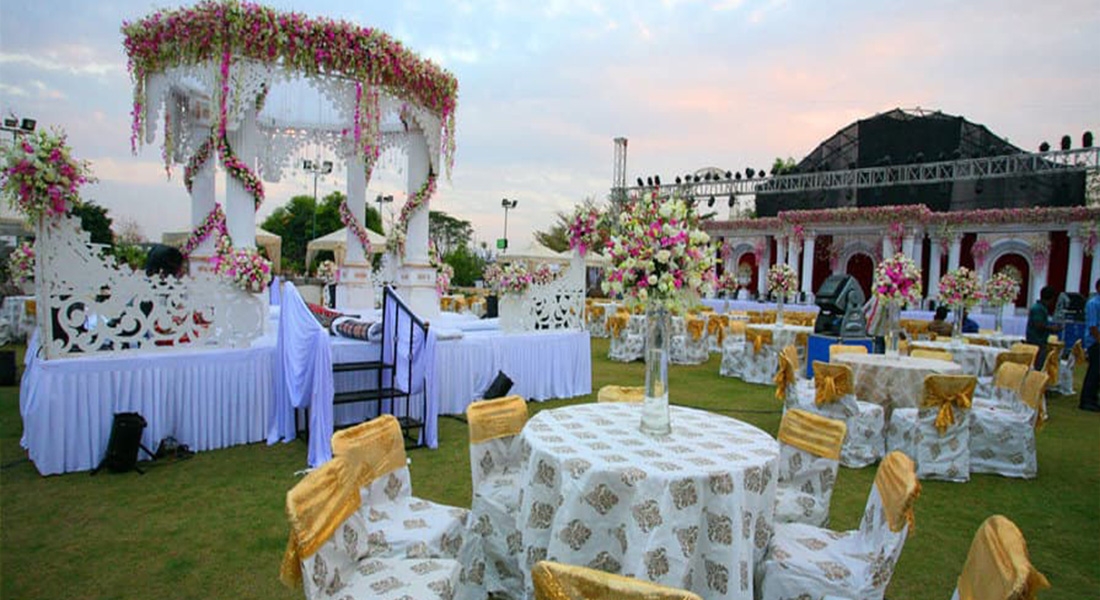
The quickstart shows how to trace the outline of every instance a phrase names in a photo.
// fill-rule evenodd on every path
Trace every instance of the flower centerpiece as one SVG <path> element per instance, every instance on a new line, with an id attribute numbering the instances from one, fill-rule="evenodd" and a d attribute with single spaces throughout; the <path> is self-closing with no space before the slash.
<path id="1" fill-rule="evenodd" d="M 955 317 L 953 334 L 956 339 L 961 338 L 962 331 L 963 315 L 966 309 L 974 306 L 983 296 L 982 287 L 975 273 L 964 266 L 954 271 L 950 271 L 942 277 L 939 284 L 940 297 L 943 302 L 954 307 Z"/>
<path id="2" fill-rule="evenodd" d="M 683 199 L 650 193 L 628 200 L 619 214 L 618 231 L 612 234 L 609 244 L 609 253 L 612 266 L 608 268 L 603 287 L 604 291 L 622 294 L 628 306 L 642 304 L 647 308 L 646 367 L 645 397 L 642 412 L 641 430 L 646 434 L 665 435 L 671 432 L 668 403 L 668 373 L 670 313 L 698 303 L 699 296 L 713 288 L 715 277 L 715 253 L 711 247 L 709 236 L 699 228 L 699 218 Z"/>
<path id="3" fill-rule="evenodd" d="M 272 277 L 271 263 L 257 252 L 256 248 L 241 248 L 232 250 L 226 253 L 220 253 L 210 260 L 215 261 L 215 272 L 219 275 L 227 278 L 246 291 L 253 293 L 262 293 L 270 282 Z"/>
<path id="4" fill-rule="evenodd" d="M 482 274 L 482 280 L 486 288 L 490 290 L 494 294 L 500 292 L 500 281 L 503 274 L 503 271 L 500 265 L 496 263 L 492 263 L 485 267 Z"/>
<path id="5" fill-rule="evenodd" d="M 569 223 L 569 246 L 571 250 L 576 250 L 583 258 L 589 249 L 602 247 L 604 243 L 601 227 L 603 219 L 602 213 L 594 206 L 590 204 L 580 205 L 574 212 Z"/>
<path id="6" fill-rule="evenodd" d="M 1020 282 L 1009 273 L 1002 271 L 996 274 L 985 283 L 985 296 L 991 306 L 995 307 L 995 330 L 999 335 L 1002 331 L 1003 307 L 1015 302 L 1020 290 Z"/>
<path id="7" fill-rule="evenodd" d="M 731 270 L 725 270 L 717 280 L 717 289 L 721 291 L 725 292 L 727 298 L 733 298 L 740 286 L 740 278 L 739 274 Z"/>
<path id="8" fill-rule="evenodd" d="M 767 276 L 768 291 L 776 297 L 777 310 L 776 323 L 782 326 L 783 322 L 783 313 L 784 303 L 789 295 L 797 291 L 798 281 L 798 277 L 792 267 L 786 264 L 780 263 L 771 266 L 768 271 Z"/>
<path id="9" fill-rule="evenodd" d="M 447 263 L 443 261 L 442 255 L 434 241 L 435 240 L 429 240 L 429 264 L 436 272 L 436 286 L 437 296 L 442 297 L 449 290 L 451 280 L 454 274 L 453 267 Z"/>
<path id="10" fill-rule="evenodd" d="M 73 159 L 64 134 L 56 131 L 40 131 L 34 134 L 26 135 L 11 146 L 0 150 L 2 161 L 0 168 L 0 188 L 13 207 L 25 215 L 34 224 L 42 217 L 54 217 L 68 214 L 73 206 L 80 203 L 79 187 L 93 181 L 88 161 Z"/>
<path id="11" fill-rule="evenodd" d="M 338 270 L 335 262 L 331 260 L 325 260 L 318 264 L 315 275 L 327 283 L 337 282 Z"/>
<path id="12" fill-rule="evenodd" d="M 500 274 L 497 280 L 497 291 L 502 294 L 515 294 L 517 295 L 525 293 L 532 283 L 532 276 L 522 263 L 513 263 L 505 266 L 500 270 Z"/>
<path id="13" fill-rule="evenodd" d="M 885 319 L 885 328 L 871 326 L 872 332 L 884 328 L 886 341 L 886 353 L 896 356 L 900 337 L 900 309 L 903 304 L 918 305 L 922 296 L 921 272 L 913 260 L 903 254 L 898 253 L 880 263 L 876 269 L 873 285 L 873 292 L 879 304 L 874 319 Z"/>
<path id="14" fill-rule="evenodd" d="M 542 263 L 535 267 L 531 274 L 531 284 L 545 285 L 549 284 L 556 280 L 563 273 L 560 269 L 556 270 L 546 263 Z"/>
<path id="15" fill-rule="evenodd" d="M 23 285 L 33 282 L 35 278 L 35 251 L 33 243 L 29 242 L 22 242 L 12 251 L 8 258 L 8 270 L 11 281 Z"/>

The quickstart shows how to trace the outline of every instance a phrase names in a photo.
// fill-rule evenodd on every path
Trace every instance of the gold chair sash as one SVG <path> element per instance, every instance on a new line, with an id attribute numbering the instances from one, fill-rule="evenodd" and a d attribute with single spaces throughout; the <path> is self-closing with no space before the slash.
<path id="1" fill-rule="evenodd" d="M 452 304 L 453 298 L 446 296 L 442 296 L 440 299 L 440 310 L 447 312 L 451 311 Z"/>
<path id="2" fill-rule="evenodd" d="M 522 430 L 528 418 L 528 409 L 524 398 L 517 395 L 512 395 L 506 397 L 475 402 L 467 406 L 466 415 L 468 423 L 469 439 L 470 444 L 478 444 L 489 440 L 505 437 L 518 435 Z"/>
<path id="3" fill-rule="evenodd" d="M 996 369 L 1006 362 L 1010 362 L 1022 365 L 1028 368 L 1031 368 L 1035 356 L 1026 350 L 1010 350 L 996 355 L 995 363 Z"/>
<path id="4" fill-rule="evenodd" d="M 789 361 L 795 367 L 796 371 L 800 362 L 797 348 L 793 345 L 789 344 L 782 349 L 781 354 L 786 356 Z"/>
<path id="5" fill-rule="evenodd" d="M 399 423 L 393 415 L 384 415 L 352 427 L 335 432 L 331 439 L 332 450 L 335 457 L 355 453 L 363 462 L 350 461 L 349 465 L 353 468 L 357 486 L 366 486 L 379 477 L 407 465 L 403 438 Z"/>
<path id="6" fill-rule="evenodd" d="M 1021 393 L 1021 399 L 1036 412 L 1036 420 L 1034 425 L 1037 430 L 1044 426 L 1046 418 L 1045 405 L 1043 396 L 1049 379 L 1048 375 L 1041 371 L 1029 371 L 1026 376 L 1023 383 Z"/>
<path id="7" fill-rule="evenodd" d="M 1087 354 L 1083 348 L 1081 340 L 1077 340 L 1071 349 L 1071 352 L 1075 358 L 1076 364 L 1083 364 L 1088 362 Z"/>
<path id="8" fill-rule="evenodd" d="M 607 327 L 612 337 L 618 338 L 628 322 L 629 317 L 620 313 L 617 313 L 607 318 Z"/>
<path id="9" fill-rule="evenodd" d="M 815 405 L 832 404 L 843 396 L 853 393 L 853 371 L 848 365 L 828 363 L 814 360 Z"/>
<path id="10" fill-rule="evenodd" d="M 355 481 L 356 473 L 352 463 L 363 463 L 362 459 L 355 456 L 361 449 L 352 449 L 351 455 L 336 456 L 308 474 L 287 493 L 285 507 L 289 525 L 288 542 L 280 568 L 280 580 L 289 587 L 296 588 L 302 584 L 301 561 L 313 555 L 324 543 L 330 539 L 338 527 L 360 508 L 361 500 L 359 487 Z"/>
<path id="11" fill-rule="evenodd" d="M 1060 357 L 1064 348 L 1064 343 L 1059 341 L 1049 343 L 1042 370 L 1047 374 L 1049 378 L 1048 383 L 1058 382 L 1061 363 Z"/>
<path id="12" fill-rule="evenodd" d="M 626 386 L 608 385 L 600 388 L 597 397 L 597 402 L 616 402 L 639 403 L 644 402 L 645 390 L 643 386 Z"/>
<path id="13" fill-rule="evenodd" d="M 1021 343 L 1015 343 L 1009 348 L 1010 352 L 1027 352 L 1030 356 L 1030 360 L 1027 364 L 1030 366 L 1034 366 L 1035 359 L 1038 354 L 1039 347 L 1033 344 Z"/>
<path id="14" fill-rule="evenodd" d="M 998 388 L 1014 390 L 1020 392 L 1022 388 L 1024 380 L 1029 370 L 1027 366 L 1013 362 L 1003 362 L 997 369 L 994 374 L 993 386 Z"/>
<path id="15" fill-rule="evenodd" d="M 746 334 L 747 328 L 746 322 L 742 320 L 735 320 L 730 321 L 729 325 L 730 335 L 736 335 L 743 336 Z"/>
<path id="16" fill-rule="evenodd" d="M 535 600 L 702 600 L 699 596 L 691 592 L 619 575 L 612 574 L 590 568 L 563 564 L 546 561 L 539 561 L 532 570 L 532 582 L 534 586 Z"/>
<path id="17" fill-rule="evenodd" d="M 957 584 L 960 600 L 1035 600 L 1038 591 L 1051 587 L 1046 577 L 1031 565 L 1023 535 L 1013 522 L 1001 515 L 995 515 L 988 518 L 980 527 L 976 533 Z"/>
<path id="18" fill-rule="evenodd" d="M 460 312 L 468 307 L 467 300 L 463 297 L 455 297 L 453 300 L 452 307 L 455 312 Z"/>
<path id="19" fill-rule="evenodd" d="M 604 305 L 594 304 L 589 307 L 588 317 L 588 321 L 590 322 L 604 318 L 605 310 Z"/>
<path id="20" fill-rule="evenodd" d="M 908 356 L 915 358 L 921 358 L 941 360 L 949 362 L 953 361 L 953 356 L 950 352 L 942 350 L 912 345 Z"/>
<path id="21" fill-rule="evenodd" d="M 977 382 L 976 377 L 967 375 L 953 375 L 933 374 L 925 376 L 922 404 L 922 408 L 940 408 L 934 423 L 941 436 L 945 433 L 946 429 L 955 423 L 954 407 L 961 409 L 970 409 L 974 392 Z"/>
<path id="22" fill-rule="evenodd" d="M 746 328 L 746 340 L 752 344 L 754 356 L 762 351 L 765 344 L 770 345 L 773 341 L 772 331 L 768 330 L 762 330 L 754 328 Z"/>
<path id="23" fill-rule="evenodd" d="M 777 400 L 785 401 L 788 386 L 796 384 L 795 364 L 791 363 L 786 353 L 781 353 L 778 358 L 778 367 L 774 378 L 774 382 L 776 386 L 775 396 Z"/>
<path id="24" fill-rule="evenodd" d="M 980 346 L 991 346 L 990 340 L 983 338 L 967 338 L 967 343 L 971 345 Z"/>
<path id="25" fill-rule="evenodd" d="M 867 354 L 868 352 L 867 347 L 860 345 L 834 344 L 829 347 L 830 362 L 836 355 L 845 353 L 860 354 Z"/>
<path id="26" fill-rule="evenodd" d="M 915 525 L 913 506 L 921 491 L 921 486 L 915 472 L 915 467 L 912 459 L 903 453 L 895 450 L 889 453 L 879 465 L 874 482 L 881 498 L 888 525 L 893 532 L 899 532 L 907 523 L 911 531 Z"/>
<path id="27" fill-rule="evenodd" d="M 693 341 L 697 341 L 701 339 L 705 330 L 706 322 L 702 318 L 694 317 L 688 317 L 685 319 L 686 323 L 686 328 Z"/>
<path id="28" fill-rule="evenodd" d="M 783 414 L 778 435 L 779 441 L 817 456 L 834 460 L 839 460 L 841 450 L 846 434 L 846 425 L 844 421 L 833 419 L 798 409 L 789 409 Z"/>

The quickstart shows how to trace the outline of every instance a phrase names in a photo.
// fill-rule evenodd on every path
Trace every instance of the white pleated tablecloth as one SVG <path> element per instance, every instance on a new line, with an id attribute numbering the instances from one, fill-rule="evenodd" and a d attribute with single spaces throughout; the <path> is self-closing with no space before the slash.
<path id="1" fill-rule="evenodd" d="M 639 432 L 641 405 L 608 403 L 579 405 L 541 412 L 530 420 L 519 437 L 525 466 L 520 479 L 523 487 L 517 524 L 524 539 L 520 562 L 529 589 L 531 566 L 543 559 L 590 567 L 691 590 L 707 598 L 752 600 L 754 565 L 763 558 L 772 529 L 779 442 L 758 428 L 724 416 L 679 406 L 671 408 L 672 434 L 658 439 Z"/>
<path id="2" fill-rule="evenodd" d="M 895 408 L 915 408 L 919 406 L 923 391 L 924 377 L 930 374 L 963 374 L 963 368 L 957 363 L 935 359 L 916 358 L 905 356 L 888 356 L 877 354 L 841 354 L 832 359 L 835 362 L 849 365 L 852 369 L 857 400 L 879 404 L 888 412 Z"/>

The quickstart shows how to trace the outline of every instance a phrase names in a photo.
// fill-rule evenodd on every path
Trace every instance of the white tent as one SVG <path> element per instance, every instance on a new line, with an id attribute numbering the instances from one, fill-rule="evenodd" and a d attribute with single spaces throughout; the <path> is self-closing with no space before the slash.
<path id="1" fill-rule="evenodd" d="M 535 263 L 544 262 L 567 262 L 571 259 L 571 255 L 567 253 L 558 253 L 546 247 L 534 240 L 532 240 L 527 247 L 513 251 L 509 250 L 499 256 L 497 261 L 506 263 L 523 260 L 529 262 Z"/>
<path id="2" fill-rule="evenodd" d="M 305 265 L 312 265 L 312 260 L 316 253 L 320 251 L 328 250 L 334 252 L 336 265 L 342 265 L 345 257 L 348 229 L 345 227 L 308 242 Z M 367 231 L 372 253 L 379 254 L 385 251 L 386 238 L 368 229 Z"/>
<path id="3" fill-rule="evenodd" d="M 607 267 L 611 265 L 611 261 L 609 257 L 594 250 L 588 250 L 584 256 L 586 267 Z"/>

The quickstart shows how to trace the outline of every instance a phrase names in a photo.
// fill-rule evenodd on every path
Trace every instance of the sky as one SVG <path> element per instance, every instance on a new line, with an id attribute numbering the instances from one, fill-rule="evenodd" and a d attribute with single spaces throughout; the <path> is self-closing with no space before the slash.
<path id="1" fill-rule="evenodd" d="M 1100 132 L 1100 3 L 1094 0 L 1028 1 L 1010 0 L 926 1 L 667 0 L 661 1 L 543 0 L 536 2 L 437 0 L 379 1 L 271 0 L 268 6 L 340 19 L 383 30 L 453 73 L 459 82 L 456 161 L 451 181 L 442 181 L 431 207 L 473 223 L 476 240 L 491 243 L 504 232 L 502 197 L 519 201 L 507 217 L 510 247 L 520 247 L 585 198 L 605 199 L 612 184 L 614 137 L 628 138 L 627 181 L 658 173 L 665 181 L 703 167 L 768 169 L 776 157 L 802 158 L 822 141 L 855 120 L 898 107 L 936 109 L 977 122 L 1029 151 L 1069 133 L 1078 145 L 1082 131 Z M 83 197 L 106 207 L 114 219 L 135 221 L 147 238 L 159 240 L 161 232 L 189 230 L 190 204 L 179 167 L 166 180 L 158 142 L 131 153 L 129 135 L 132 91 L 119 26 L 169 5 L 139 1 L 103 0 L 3 0 L 0 4 L 0 113 L 35 118 L 39 126 L 64 128 L 76 155 L 91 161 L 99 182 L 86 188 Z M 312 193 L 313 177 L 299 171 L 268 187 L 258 222 L 295 195 Z M 391 193 L 396 199 L 395 213 L 406 198 L 400 161 L 390 160 L 374 175 L 367 197 Z M 318 181 L 319 194 L 345 188 L 339 173 Z"/>

